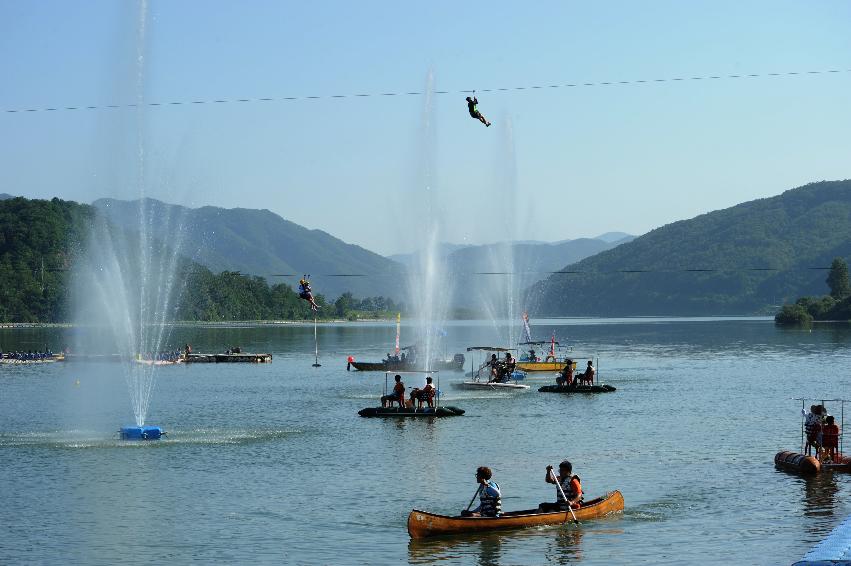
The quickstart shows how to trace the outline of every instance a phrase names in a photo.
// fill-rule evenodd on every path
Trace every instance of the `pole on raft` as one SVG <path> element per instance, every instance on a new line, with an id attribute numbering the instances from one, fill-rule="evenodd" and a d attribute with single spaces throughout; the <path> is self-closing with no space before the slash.
<path id="1" fill-rule="evenodd" d="M 805 408 L 804 410 L 806 399 L 801 399 L 802 403 L 801 416 L 801 454 L 804 454 L 805 450 L 804 437 L 804 428 Z"/>
<path id="2" fill-rule="evenodd" d="M 841 400 L 841 426 L 839 438 L 839 450 L 840 458 L 843 454 L 843 440 L 844 420 L 844 406 L 845 400 Z"/>
<path id="3" fill-rule="evenodd" d="M 315 363 L 311 367 L 321 367 L 318 361 L 318 348 L 317 325 L 317 318 L 315 315 L 314 320 L 314 330 L 315 352 Z"/>

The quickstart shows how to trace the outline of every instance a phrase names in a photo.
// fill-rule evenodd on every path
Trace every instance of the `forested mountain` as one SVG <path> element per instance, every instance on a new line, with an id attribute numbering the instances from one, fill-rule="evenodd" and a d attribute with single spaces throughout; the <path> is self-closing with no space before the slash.
<path id="1" fill-rule="evenodd" d="M 226 209 L 209 206 L 195 209 L 148 199 L 147 204 L 151 219 L 150 228 L 156 236 L 178 246 L 181 254 L 209 268 L 212 272 L 235 271 L 294 284 L 303 273 L 313 274 L 314 289 L 330 298 L 348 291 L 359 297 L 383 295 L 399 298 L 404 287 L 403 267 L 397 263 L 356 245 L 348 244 L 321 230 L 311 230 L 284 219 L 268 210 Z M 139 230 L 139 201 L 123 201 L 111 199 L 101 199 L 92 203 L 112 222 L 131 230 Z M 271 278 L 276 274 L 295 274 L 286 278 Z M 176 224 L 182 228 L 178 236 L 173 228 Z M 324 278 L 323 274 L 349 275 Z M 350 276 L 368 273 L 369 277 Z"/>
<path id="2" fill-rule="evenodd" d="M 56 199 L 50 201 L 12 198 L 0 200 L 0 322 L 73 322 L 71 280 L 88 240 L 97 211 L 94 207 Z M 184 257 L 177 262 L 178 298 L 174 319 L 211 321 L 261 319 L 308 319 L 314 316 L 305 301 L 300 299 L 290 285 L 283 283 L 268 283 L 265 279 L 227 271 L 216 273 Z M 392 301 L 379 297 L 358 300 L 349 295 L 336 304 L 326 304 L 320 292 L 316 301 L 323 306 L 318 315 L 323 318 L 367 316 L 398 308 Z M 121 232 L 119 226 L 114 225 L 104 232 L 129 241 L 138 237 L 138 232 Z M 152 248 L 162 254 L 170 241 L 156 241 Z M 97 264 L 98 254 L 90 254 L 92 263 Z M 138 245 L 127 245 L 126 250 L 138 250 Z M 138 230 L 138 212 L 135 225 Z"/>
<path id="3" fill-rule="evenodd" d="M 47 200 L 31 200 L 19 198 L 0 199 L 0 322 L 66 321 L 69 317 L 69 270 L 74 256 L 84 241 L 88 226 L 95 212 L 92 207 L 58 199 Z"/>
<path id="4" fill-rule="evenodd" d="M 756 200 L 664 226 L 613 249 L 564 267 L 563 271 L 576 271 L 582 273 L 553 275 L 529 289 L 527 297 L 531 312 L 549 315 L 712 315 L 774 312 L 773 306 L 800 296 L 819 293 L 823 289 L 826 271 L 811 268 L 829 266 L 834 257 L 851 257 L 851 180 L 818 182 L 787 191 L 776 197 Z"/>

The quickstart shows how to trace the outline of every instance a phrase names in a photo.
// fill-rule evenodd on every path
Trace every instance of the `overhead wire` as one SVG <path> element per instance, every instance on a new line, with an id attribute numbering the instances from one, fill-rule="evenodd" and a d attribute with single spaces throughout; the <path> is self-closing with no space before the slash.
<path id="1" fill-rule="evenodd" d="M 769 272 L 816 271 L 829 271 L 831 266 L 814 266 L 812 267 L 785 268 L 750 267 L 746 268 L 694 268 L 672 269 L 628 269 L 606 270 L 572 270 L 504 271 L 452 272 L 453 276 L 509 275 L 579 275 L 608 274 L 643 274 L 664 273 L 668 274 L 679 273 Z M 402 275 L 410 275 L 410 272 L 400 272 L 396 273 L 376 273 L 372 274 L 358 273 L 342 274 L 338 273 L 316 274 L 312 277 L 398 277 Z M 292 274 L 266 274 L 266 277 L 300 277 L 293 272 Z"/>
<path id="2" fill-rule="evenodd" d="M 422 91 L 402 91 L 398 92 L 384 92 L 318 95 L 241 98 L 226 98 L 195 100 L 179 100 L 155 102 L 142 102 L 121 104 L 62 106 L 26 108 L 10 108 L 2 110 L 3 113 L 26 113 L 89 110 L 101 110 L 135 108 L 144 107 L 148 108 L 168 106 L 217 104 L 321 100 L 405 96 L 419 96 L 427 93 Z M 435 90 L 432 94 L 464 94 L 533 90 L 650 84 L 656 83 L 732 79 L 798 76 L 849 73 L 851 69 L 828 69 L 820 70 L 731 74 L 624 80 L 615 80 L 538 85 L 451 90 Z"/>

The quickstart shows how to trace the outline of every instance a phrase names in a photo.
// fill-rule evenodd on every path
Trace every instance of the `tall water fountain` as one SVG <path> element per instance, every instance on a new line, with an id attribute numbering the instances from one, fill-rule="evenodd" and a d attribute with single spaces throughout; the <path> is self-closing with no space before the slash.
<path id="1" fill-rule="evenodd" d="M 416 343 L 419 347 L 418 356 L 423 365 L 429 365 L 438 354 L 438 347 L 451 298 L 450 287 L 447 283 L 447 272 L 444 259 L 440 253 L 441 222 L 443 217 L 441 212 L 436 163 L 437 140 L 436 133 L 436 102 L 433 71 L 427 76 L 420 131 L 416 175 L 406 208 L 413 215 L 406 218 L 407 222 L 403 229 L 416 244 L 415 260 L 409 272 L 409 298 L 416 320 Z"/>
<path id="2" fill-rule="evenodd" d="M 157 372 L 156 358 L 168 343 L 181 289 L 178 274 L 181 268 L 182 218 L 169 218 L 167 210 L 146 199 L 147 171 L 145 133 L 145 58 L 148 11 L 146 0 L 139 0 L 135 59 L 134 162 L 127 170 L 130 178 L 115 190 L 137 199 L 137 210 L 124 215 L 124 222 L 110 223 L 102 211 L 94 220 L 80 258 L 75 263 L 73 271 L 75 316 L 77 324 L 90 331 L 94 338 L 75 346 L 84 349 L 97 348 L 101 353 L 108 352 L 121 360 L 120 367 L 128 387 L 135 426 L 122 427 L 122 437 L 143 439 L 160 438 L 161 428 L 145 424 Z M 153 228 L 155 221 L 159 238 L 155 238 Z"/>

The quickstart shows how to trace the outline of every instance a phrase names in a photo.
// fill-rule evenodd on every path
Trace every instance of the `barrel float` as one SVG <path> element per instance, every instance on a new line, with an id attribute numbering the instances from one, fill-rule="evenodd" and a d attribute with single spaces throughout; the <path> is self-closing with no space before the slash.
<path id="1" fill-rule="evenodd" d="M 819 472 L 821 468 L 821 464 L 815 457 L 789 451 L 783 451 L 776 454 L 774 459 L 775 465 L 779 468 L 789 471 L 804 474 L 815 474 Z"/>

